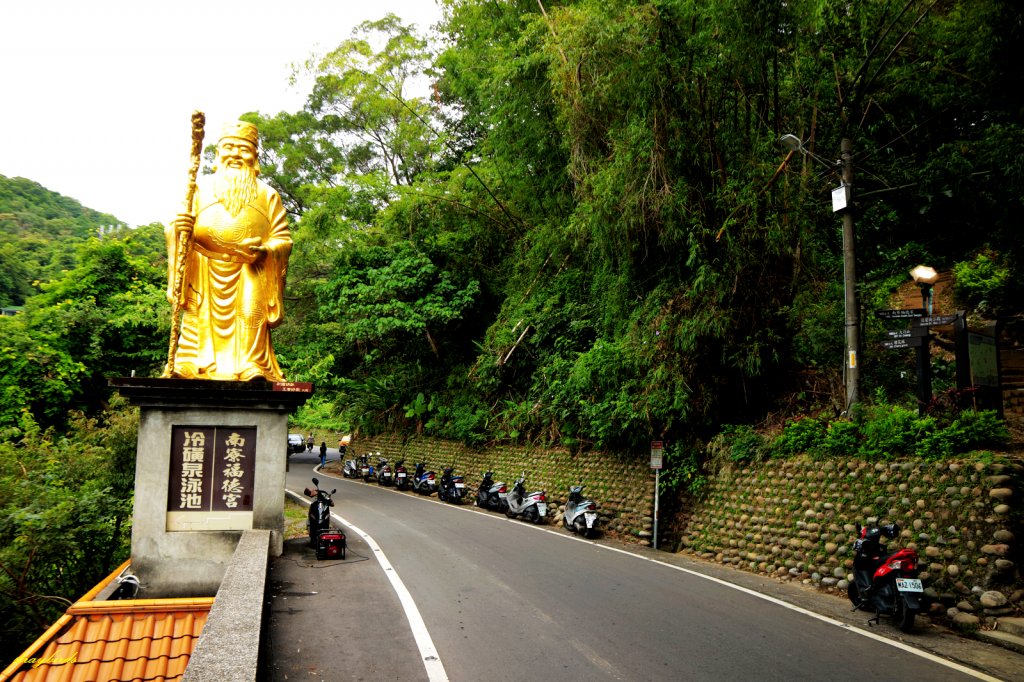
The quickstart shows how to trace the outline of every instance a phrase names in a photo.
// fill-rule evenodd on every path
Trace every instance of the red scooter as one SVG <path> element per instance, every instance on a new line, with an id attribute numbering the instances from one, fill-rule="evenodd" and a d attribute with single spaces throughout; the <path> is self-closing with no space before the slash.
<path id="1" fill-rule="evenodd" d="M 919 560 L 915 550 L 904 548 L 890 554 L 884 554 L 880 543 L 881 537 L 896 538 L 901 530 L 896 523 L 878 527 L 861 527 L 858 523 L 857 528 L 858 538 L 855 543 L 854 574 L 848 585 L 848 597 L 856 609 L 875 612 L 876 616 L 868 622 L 879 622 L 882 614 L 893 617 L 898 627 L 908 633 L 913 627 L 916 614 L 927 608 L 922 582 L 919 578 Z"/>

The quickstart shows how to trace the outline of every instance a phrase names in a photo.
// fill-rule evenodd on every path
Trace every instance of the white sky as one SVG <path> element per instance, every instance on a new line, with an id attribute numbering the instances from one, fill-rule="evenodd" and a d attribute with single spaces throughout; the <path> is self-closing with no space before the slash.
<path id="1" fill-rule="evenodd" d="M 358 23 L 393 13 L 425 32 L 442 14 L 434 0 L 28 0 L 4 3 L 0 21 L 0 175 L 27 178 L 98 211 L 110 213 L 131 226 L 169 220 L 179 208 L 186 186 L 192 110 L 206 113 L 206 142 L 210 145 L 223 124 L 250 110 L 267 115 L 300 110 L 306 94 L 289 88 L 290 65 L 338 46 Z"/>

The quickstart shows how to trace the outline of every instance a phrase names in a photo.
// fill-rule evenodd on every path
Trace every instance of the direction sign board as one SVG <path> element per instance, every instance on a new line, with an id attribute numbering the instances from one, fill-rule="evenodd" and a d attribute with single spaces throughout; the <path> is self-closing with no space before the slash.
<path id="1" fill-rule="evenodd" d="M 907 338 L 927 336 L 929 332 L 927 327 L 917 326 L 908 329 L 900 330 L 890 330 L 886 332 L 889 338 Z"/>
<path id="2" fill-rule="evenodd" d="M 926 337 L 910 337 L 906 338 L 898 338 L 881 341 L 881 345 L 885 348 L 890 349 L 899 349 L 922 346 L 923 342 Z"/>
<path id="3" fill-rule="evenodd" d="M 907 319 L 920 318 L 926 314 L 925 308 L 910 308 L 908 309 L 900 309 L 876 310 L 875 313 L 878 318 L 885 319 Z"/>
<path id="4" fill-rule="evenodd" d="M 957 315 L 930 315 L 932 316 L 922 317 L 914 321 L 914 324 L 920 327 L 924 327 L 939 326 L 953 323 L 956 319 Z"/>

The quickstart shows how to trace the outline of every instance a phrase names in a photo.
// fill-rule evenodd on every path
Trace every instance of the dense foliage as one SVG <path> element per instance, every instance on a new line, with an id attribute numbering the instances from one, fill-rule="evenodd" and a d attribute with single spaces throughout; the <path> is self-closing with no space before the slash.
<path id="1" fill-rule="evenodd" d="M 293 352 L 283 354 L 292 376 L 315 381 L 321 389 L 315 414 L 334 413 L 336 423 L 367 430 L 403 427 L 473 442 L 510 438 L 588 447 L 632 448 L 651 439 L 708 438 L 724 423 L 756 423 L 770 414 L 812 411 L 834 417 L 842 404 L 842 274 L 840 219 L 829 209 L 841 139 L 852 141 L 865 396 L 880 387 L 907 401 L 914 387 L 899 375 L 911 358 L 877 352 L 882 329 L 871 314 L 919 261 L 964 274 L 963 302 L 991 315 L 1014 315 L 1020 246 L 1011 219 L 1021 204 L 1022 88 L 1014 64 L 1021 52 L 1021 11 L 1011 2 L 873 2 L 696 0 L 559 2 L 448 0 L 436 51 L 393 17 L 363 25 L 333 53 L 307 64 L 315 84 L 303 112 L 253 119 L 275 132 L 263 160 L 268 177 L 292 198 L 297 219 L 293 314 L 282 333 Z M 801 137 L 808 154 L 786 154 L 778 139 L 787 132 Z M 429 98 L 407 94 L 416 77 L 431 79 Z"/>
<path id="2" fill-rule="evenodd" d="M 69 604 L 90 589 L 128 557 L 137 423 L 136 413 L 119 404 L 99 422 L 75 413 L 65 435 L 40 430 L 27 415 L 20 424 L 22 438 L 17 442 L 0 439 L 0 644 L 0 660 L 11 661 L 62 614 Z"/>
<path id="3" fill-rule="evenodd" d="M 2 660 L 11 661 L 65 610 L 69 602 L 84 594 L 125 559 L 129 551 L 137 414 L 110 396 L 106 379 L 136 372 L 142 376 L 154 375 L 165 357 L 169 323 L 164 296 L 166 260 L 162 226 L 104 229 L 117 221 L 23 179 L 0 180 L 0 284 L 10 295 L 2 303 L 20 306 L 19 315 L 0 317 L 0 609 Z"/>
<path id="4" fill-rule="evenodd" d="M 9 178 L 0 174 L 0 306 L 21 306 L 29 295 L 38 292 L 38 283 L 58 277 L 75 262 L 74 246 L 97 234 L 124 229 L 116 218 L 84 207 L 76 200 L 51 192 L 35 182 L 22 178 Z"/>

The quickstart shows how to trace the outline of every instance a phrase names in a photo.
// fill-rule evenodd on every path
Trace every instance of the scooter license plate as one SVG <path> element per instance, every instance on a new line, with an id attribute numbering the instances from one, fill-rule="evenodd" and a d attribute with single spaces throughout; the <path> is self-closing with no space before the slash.
<path id="1" fill-rule="evenodd" d="M 923 586 L 921 580 L 917 579 L 911 579 L 897 578 L 896 583 L 897 589 L 902 592 L 923 592 Z"/>
<path id="2" fill-rule="evenodd" d="M 454 485 L 454 487 L 458 489 L 462 489 L 465 488 L 465 484 L 463 483 L 456 482 Z"/>
<path id="3" fill-rule="evenodd" d="M 586 512 L 584 515 L 587 527 L 592 528 L 596 522 L 597 518 L 597 514 L 592 512 Z"/>
<path id="4" fill-rule="evenodd" d="M 397 475 L 397 478 L 403 478 L 403 479 L 407 477 L 407 474 L 403 472 L 399 472 Z"/>
<path id="5" fill-rule="evenodd" d="M 537 503 L 538 513 L 542 517 L 546 516 L 547 512 L 547 507 L 546 503 Z"/>

